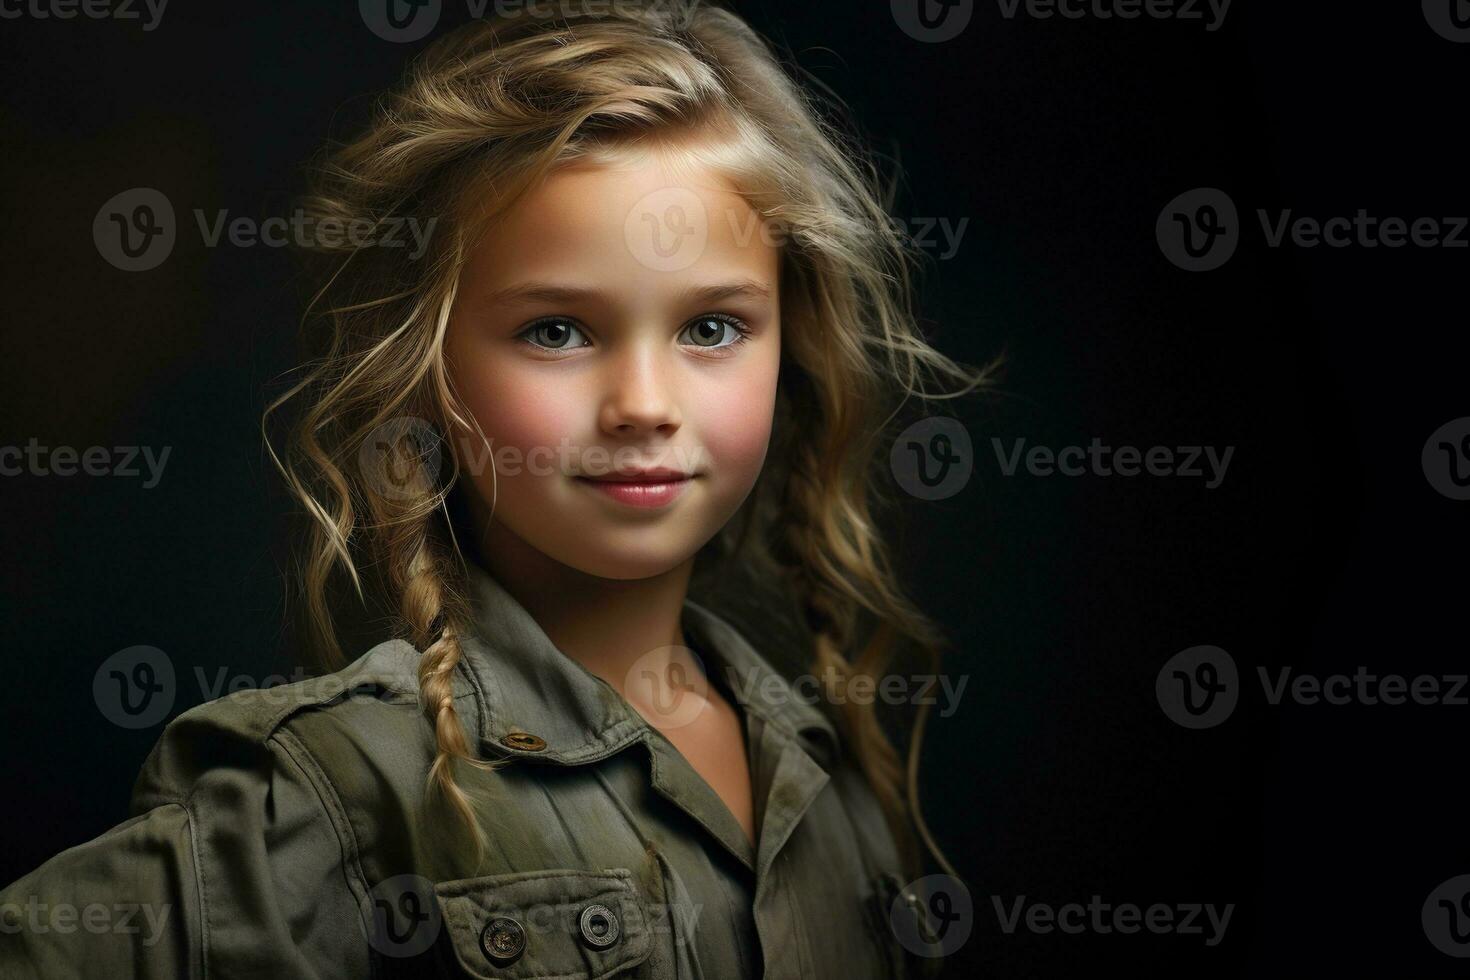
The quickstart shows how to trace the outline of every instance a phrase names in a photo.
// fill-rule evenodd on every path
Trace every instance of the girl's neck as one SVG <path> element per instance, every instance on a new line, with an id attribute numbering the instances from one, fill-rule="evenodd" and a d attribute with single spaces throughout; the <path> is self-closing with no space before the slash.
<path id="1" fill-rule="evenodd" d="M 625 695 L 625 681 L 635 662 L 659 649 L 660 655 L 640 666 L 655 667 L 669 658 L 661 648 L 687 645 L 681 626 L 682 612 L 694 563 L 693 558 L 660 575 L 642 579 L 618 580 L 590 575 L 545 555 L 503 526 L 493 522 L 477 539 L 483 544 L 476 557 L 507 592 L 523 606 L 557 648 Z"/>

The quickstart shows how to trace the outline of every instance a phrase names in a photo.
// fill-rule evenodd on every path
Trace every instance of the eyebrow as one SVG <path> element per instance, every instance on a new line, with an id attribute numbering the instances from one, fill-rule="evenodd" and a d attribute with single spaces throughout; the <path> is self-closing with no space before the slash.
<path id="1" fill-rule="evenodd" d="M 601 298 L 602 293 L 594 288 L 535 281 L 530 281 L 503 288 L 487 294 L 484 298 L 486 302 L 497 304 L 520 302 L 539 302 L 558 303 Z M 739 297 L 759 299 L 769 299 L 770 287 L 754 279 L 744 279 L 725 283 L 691 287 L 681 292 L 681 301 L 709 303 Z"/>

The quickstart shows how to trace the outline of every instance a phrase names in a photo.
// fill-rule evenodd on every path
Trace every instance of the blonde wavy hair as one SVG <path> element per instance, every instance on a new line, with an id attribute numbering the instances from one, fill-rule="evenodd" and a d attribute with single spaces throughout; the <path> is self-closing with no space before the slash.
<path id="1" fill-rule="evenodd" d="M 441 37 L 411 62 L 400 85 L 377 101 L 365 131 L 318 154 L 303 207 L 312 221 L 387 230 L 392 222 L 437 220 L 428 248 L 416 261 L 397 249 L 322 238 L 311 246 L 319 283 L 302 323 L 313 353 L 298 379 L 267 407 L 262 423 L 269 453 L 310 520 L 297 574 L 306 620 L 327 667 L 343 662 L 330 591 L 349 582 L 362 603 L 374 595 L 399 633 L 420 649 L 421 702 L 436 735 L 437 755 L 428 778 L 431 798 L 449 804 L 482 849 L 485 842 L 469 797 L 454 777 L 458 763 L 493 771 L 499 763 L 474 757 L 454 705 L 451 682 L 474 618 L 449 495 L 461 481 L 457 459 L 448 478 L 422 467 L 390 488 L 359 462 L 366 443 L 399 418 L 422 417 L 444 432 L 476 426 L 450 383 L 442 346 L 459 275 L 472 243 L 519 194 L 556 168 L 575 161 L 600 163 L 679 134 L 706 136 L 686 150 L 728 177 L 759 215 L 785 229 L 781 275 L 782 360 L 772 444 L 765 468 L 746 504 L 699 556 L 753 571 L 793 598 L 811 645 L 807 669 L 828 683 L 839 729 L 879 800 L 907 871 L 919 874 L 918 833 L 945 871 L 955 874 L 925 827 L 918 804 L 917 768 L 928 705 L 918 708 L 904 763 L 871 704 L 834 695 L 854 677 L 882 675 L 900 642 L 910 643 L 937 668 L 942 634 L 900 591 L 875 520 L 894 421 L 907 398 L 954 398 L 987 384 L 992 367 L 976 371 L 953 362 L 923 340 L 910 304 L 919 251 L 895 228 L 874 160 L 844 124 L 840 106 L 811 95 L 787 70 L 782 56 L 735 14 L 699 0 L 664 0 L 643 5 L 602 4 L 474 22 Z M 271 416 L 289 403 L 296 409 L 285 453 L 271 449 Z M 409 465 L 425 445 L 389 440 Z"/>

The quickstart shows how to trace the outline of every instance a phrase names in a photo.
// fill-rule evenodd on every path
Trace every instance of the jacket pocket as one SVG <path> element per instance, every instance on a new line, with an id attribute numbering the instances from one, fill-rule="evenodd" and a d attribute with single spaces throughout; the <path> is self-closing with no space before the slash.
<path id="1" fill-rule="evenodd" d="M 622 974 L 649 959 L 651 939 L 647 916 L 627 869 L 607 869 L 596 873 L 574 870 L 553 870 L 507 874 L 440 882 L 434 887 L 455 957 L 463 971 L 478 980 L 513 977 L 517 980 L 600 980 Z"/>

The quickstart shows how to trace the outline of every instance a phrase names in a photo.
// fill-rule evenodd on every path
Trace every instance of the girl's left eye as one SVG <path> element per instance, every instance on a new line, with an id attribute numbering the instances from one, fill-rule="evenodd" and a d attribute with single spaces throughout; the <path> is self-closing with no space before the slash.
<path id="1" fill-rule="evenodd" d="M 734 317 L 723 314 L 708 314 L 697 318 L 681 331 L 681 337 L 687 334 L 690 338 L 690 345 L 708 349 L 732 347 L 745 342 L 748 338 L 750 331 L 744 322 Z"/>

